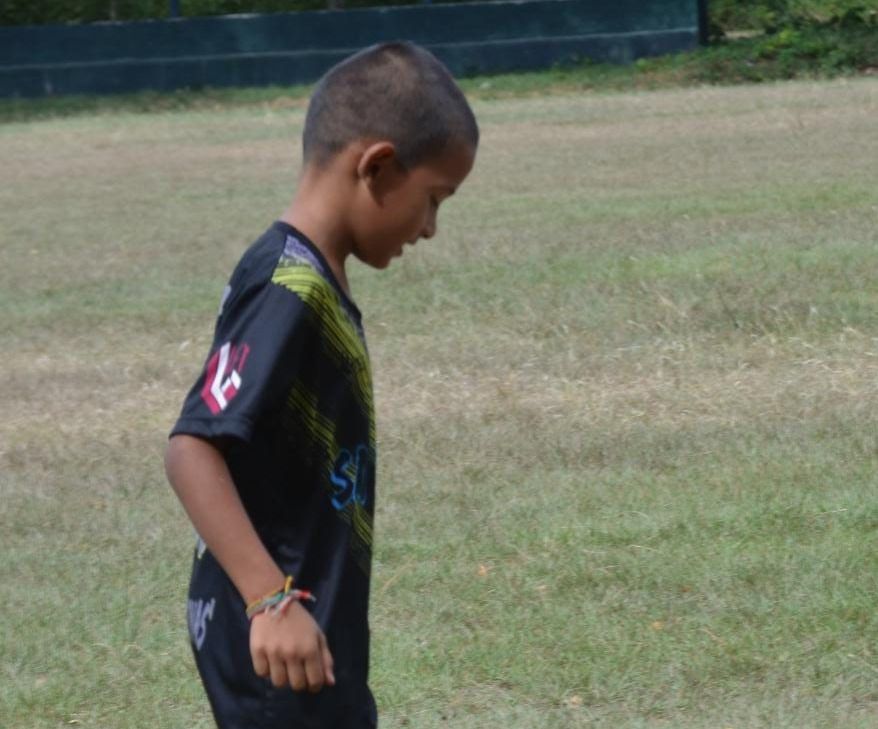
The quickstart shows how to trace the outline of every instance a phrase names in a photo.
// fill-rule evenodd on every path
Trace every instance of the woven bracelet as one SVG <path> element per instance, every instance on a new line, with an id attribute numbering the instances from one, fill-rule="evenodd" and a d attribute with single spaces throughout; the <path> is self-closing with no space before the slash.
<path id="1" fill-rule="evenodd" d="M 272 615 L 283 615 L 292 602 L 301 601 L 316 602 L 316 598 L 307 590 L 293 589 L 293 576 L 287 576 L 283 588 L 250 603 L 246 608 L 246 614 L 249 620 L 263 612 L 270 611 Z"/>

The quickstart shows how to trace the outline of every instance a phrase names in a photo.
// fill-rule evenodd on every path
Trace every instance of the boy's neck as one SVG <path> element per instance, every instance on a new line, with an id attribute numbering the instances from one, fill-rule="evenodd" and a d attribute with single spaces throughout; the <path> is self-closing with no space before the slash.
<path id="1" fill-rule="evenodd" d="M 345 261 L 348 254 L 337 243 L 337 238 L 327 231 L 321 220 L 307 214 L 307 211 L 297 211 L 292 203 L 279 219 L 294 227 L 307 237 L 318 249 L 325 259 L 337 281 L 345 293 L 350 297 L 350 291 L 345 269 Z"/>
<path id="2" fill-rule="evenodd" d="M 333 274 L 346 294 L 351 296 L 345 269 L 345 262 L 351 251 L 350 235 L 344 215 L 344 193 L 337 185 L 327 185 L 325 176 L 314 174 L 306 168 L 302 175 L 299 187 L 293 199 L 282 215 L 280 219 L 303 233 L 318 249 L 326 260 Z"/>

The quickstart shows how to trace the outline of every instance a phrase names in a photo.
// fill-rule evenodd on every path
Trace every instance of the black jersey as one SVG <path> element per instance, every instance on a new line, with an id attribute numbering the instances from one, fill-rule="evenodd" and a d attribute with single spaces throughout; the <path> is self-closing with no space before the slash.
<path id="1" fill-rule="evenodd" d="M 172 434 L 189 434 L 222 443 L 226 463 L 252 523 L 282 570 L 315 595 L 318 602 L 308 606 L 327 638 L 335 663 L 336 687 L 302 703 L 318 714 L 343 702 L 344 694 L 352 691 L 368 703 L 368 606 L 374 505 L 375 435 L 370 366 L 359 311 L 341 289 L 319 251 L 293 227 L 278 221 L 243 255 L 224 293 L 213 342 L 205 367 L 187 397 Z M 238 597 L 225 606 L 218 595 L 196 594 L 190 589 L 190 625 L 196 657 L 211 637 L 211 621 L 228 627 L 229 616 L 218 620 L 217 609 L 239 612 L 232 617 L 240 641 L 246 639 L 247 625 L 243 603 Z M 246 659 L 229 680 L 237 686 L 253 668 Z M 196 574 L 203 563 L 216 564 L 200 554 L 196 560 Z"/>

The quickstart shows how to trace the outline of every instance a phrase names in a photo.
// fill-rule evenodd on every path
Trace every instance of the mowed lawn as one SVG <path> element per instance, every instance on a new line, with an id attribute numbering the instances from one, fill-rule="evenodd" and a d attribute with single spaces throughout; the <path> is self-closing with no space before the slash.
<path id="1" fill-rule="evenodd" d="M 440 232 L 382 273 L 355 266 L 351 283 L 365 316 L 375 373 L 379 423 L 379 493 L 372 603 L 373 683 L 385 729 L 747 728 L 867 729 L 878 723 L 878 79 L 476 101 L 484 135 L 474 175 L 441 211 Z M 207 351 L 220 292 L 241 251 L 281 212 L 295 186 L 304 106 L 292 103 L 157 114 L 109 114 L 0 126 L 0 404 L 0 728 L 203 729 L 213 725 L 191 659 L 185 630 L 185 596 L 193 533 L 164 480 L 161 458 L 166 435 Z"/>

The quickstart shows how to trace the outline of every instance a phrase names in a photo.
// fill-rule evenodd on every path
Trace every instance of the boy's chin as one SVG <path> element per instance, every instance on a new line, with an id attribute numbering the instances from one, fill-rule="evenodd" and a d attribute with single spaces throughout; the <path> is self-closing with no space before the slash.
<path id="1" fill-rule="evenodd" d="M 362 263 L 372 268 L 380 270 L 386 269 L 390 264 L 393 259 L 393 256 L 382 258 L 375 257 L 367 258 L 358 253 L 355 253 L 355 257 Z"/>

